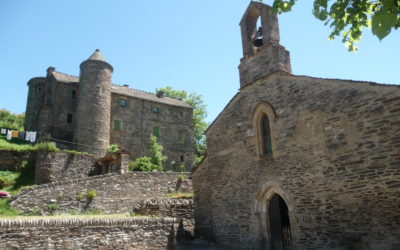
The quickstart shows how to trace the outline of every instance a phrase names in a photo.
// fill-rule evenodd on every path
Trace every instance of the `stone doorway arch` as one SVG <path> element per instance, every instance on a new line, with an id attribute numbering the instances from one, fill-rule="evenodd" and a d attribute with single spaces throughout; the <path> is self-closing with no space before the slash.
<path id="1" fill-rule="evenodd" d="M 293 229 L 292 224 L 294 220 L 293 209 L 293 204 L 285 193 L 275 185 L 265 185 L 257 197 L 255 207 L 255 214 L 258 225 L 259 239 L 259 244 L 258 249 L 273 250 L 285 250 L 294 249 L 292 243 L 292 235 Z"/>

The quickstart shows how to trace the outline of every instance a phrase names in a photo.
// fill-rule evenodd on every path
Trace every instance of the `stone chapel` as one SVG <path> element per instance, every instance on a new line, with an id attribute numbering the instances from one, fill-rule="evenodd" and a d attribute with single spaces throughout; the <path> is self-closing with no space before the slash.
<path id="1" fill-rule="evenodd" d="M 317 78 L 292 74 L 289 53 L 279 42 L 279 32 L 277 15 L 273 13 L 270 6 L 257 2 L 251 2 L 240 23 L 243 48 L 243 56 L 239 65 L 240 89 L 206 131 L 208 150 L 208 155 L 192 173 L 196 224 L 194 236 L 215 242 L 220 246 L 232 249 L 396 249 L 400 246 L 400 86 L 359 81 Z M 257 28 L 257 21 L 260 17 L 262 26 Z"/>

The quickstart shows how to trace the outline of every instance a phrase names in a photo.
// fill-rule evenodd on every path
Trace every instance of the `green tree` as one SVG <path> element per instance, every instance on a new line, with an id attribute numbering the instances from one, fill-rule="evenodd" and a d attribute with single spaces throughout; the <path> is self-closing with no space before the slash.
<path id="1" fill-rule="evenodd" d="M 350 51 L 357 51 L 356 45 L 360 40 L 362 36 L 362 32 L 364 28 L 371 28 L 373 34 L 381 40 L 390 34 L 391 30 L 400 28 L 400 0 L 318 0 L 314 0 L 313 7 L 313 13 L 315 17 L 331 27 L 332 31 L 328 38 L 331 40 L 338 36 L 342 35 L 342 41 Z M 295 4 L 297 0 L 273 0 L 273 9 L 278 13 L 286 12 L 290 11 Z"/>
<path id="2" fill-rule="evenodd" d="M 0 109 L 0 127 L 3 127 L 13 129 L 23 130 L 24 128 L 24 123 L 25 115 L 24 113 L 18 114 L 14 114 L 5 109 Z"/>
<path id="3" fill-rule="evenodd" d="M 150 145 L 151 157 L 147 157 L 147 156 L 136 158 L 135 161 L 129 163 L 129 170 L 132 171 L 143 171 L 147 172 L 156 171 L 162 171 L 163 169 L 163 165 L 167 159 L 167 156 L 163 155 L 162 150 L 163 152 L 163 146 L 158 143 L 157 141 L 157 137 L 152 135 L 150 137 L 151 147 Z"/>
<path id="4" fill-rule="evenodd" d="M 188 93 L 184 90 L 174 90 L 172 87 L 168 86 L 163 88 L 157 88 L 156 91 L 157 92 L 161 91 L 164 92 L 165 96 L 173 98 L 182 100 L 193 108 L 193 115 L 194 137 L 194 143 L 195 151 L 196 155 L 195 164 L 199 162 L 203 158 L 206 153 L 207 149 L 204 133 L 208 124 L 204 121 L 207 116 L 206 106 L 203 101 L 202 96 L 196 93 Z"/>

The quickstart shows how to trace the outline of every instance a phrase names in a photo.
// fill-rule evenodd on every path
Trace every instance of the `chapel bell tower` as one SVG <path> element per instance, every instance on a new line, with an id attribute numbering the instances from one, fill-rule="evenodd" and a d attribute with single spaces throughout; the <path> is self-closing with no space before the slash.
<path id="1" fill-rule="evenodd" d="M 240 80 L 240 89 L 247 85 L 272 73 L 277 72 L 287 74 L 291 74 L 290 57 L 289 53 L 284 47 L 279 44 L 279 28 L 277 14 L 273 12 L 271 7 L 263 3 L 251 1 L 240 23 L 242 40 L 243 53 L 243 57 L 239 66 Z M 260 26 L 256 25 L 260 19 Z"/>

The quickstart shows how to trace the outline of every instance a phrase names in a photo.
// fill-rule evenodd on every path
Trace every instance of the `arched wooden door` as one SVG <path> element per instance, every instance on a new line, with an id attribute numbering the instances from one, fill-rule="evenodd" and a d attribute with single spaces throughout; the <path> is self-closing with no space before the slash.
<path id="1" fill-rule="evenodd" d="M 291 241 L 290 221 L 288 212 L 288 208 L 285 202 L 278 194 L 274 194 L 269 203 L 268 209 L 269 219 L 271 249 L 276 250 L 287 250 L 291 249 Z"/>

